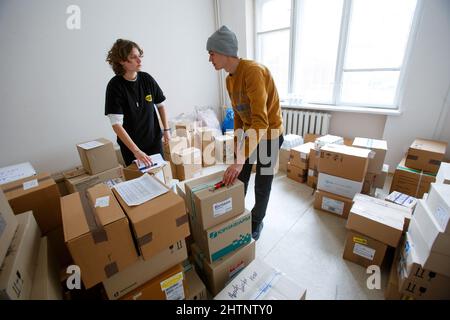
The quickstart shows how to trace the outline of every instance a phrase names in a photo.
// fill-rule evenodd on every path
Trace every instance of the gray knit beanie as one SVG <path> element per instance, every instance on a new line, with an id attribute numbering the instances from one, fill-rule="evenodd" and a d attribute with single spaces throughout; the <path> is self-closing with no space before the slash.
<path id="1" fill-rule="evenodd" d="M 238 42 L 235 34 L 229 29 L 225 26 L 223 26 L 215 32 L 208 38 L 206 47 L 207 51 L 212 51 L 228 56 L 237 57 L 238 46 Z"/>

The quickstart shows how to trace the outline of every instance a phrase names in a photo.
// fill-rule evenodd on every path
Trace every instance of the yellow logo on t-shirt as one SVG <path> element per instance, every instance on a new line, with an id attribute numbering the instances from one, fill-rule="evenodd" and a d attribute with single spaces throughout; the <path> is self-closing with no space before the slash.
<path id="1" fill-rule="evenodd" d="M 150 94 L 146 96 L 145 99 L 146 101 L 151 102 L 152 100 L 152 95 Z"/>

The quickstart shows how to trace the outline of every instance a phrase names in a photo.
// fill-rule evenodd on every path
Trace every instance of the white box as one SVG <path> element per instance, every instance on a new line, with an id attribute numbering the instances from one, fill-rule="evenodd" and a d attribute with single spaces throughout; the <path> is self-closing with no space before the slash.
<path id="1" fill-rule="evenodd" d="M 319 173 L 318 178 L 317 189 L 332 193 L 351 199 L 358 193 L 362 192 L 363 181 L 359 182 L 330 175 L 323 173 Z"/>
<path id="2" fill-rule="evenodd" d="M 419 200 L 414 212 L 414 216 L 420 228 L 423 238 L 427 244 L 428 248 L 432 251 L 445 255 L 450 255 L 450 234 L 443 233 L 443 229 L 439 227 L 437 222 L 430 212 L 426 203 L 424 200 Z"/>
<path id="3" fill-rule="evenodd" d="M 449 224 L 450 216 L 450 185 L 433 183 L 432 182 L 429 194 L 426 200 L 427 205 L 431 213 L 444 233 L 450 233 L 450 222 Z"/>
<path id="4" fill-rule="evenodd" d="M 283 273 L 267 264 L 259 259 L 255 259 L 232 280 L 214 299 L 217 300 L 304 300 L 306 295 L 306 289 L 299 286 Z"/>
<path id="5" fill-rule="evenodd" d="M 450 184 L 450 163 L 441 162 L 439 170 L 436 176 L 436 183 L 446 184 Z"/>
<path id="6" fill-rule="evenodd" d="M 315 149 L 318 150 L 327 144 L 337 144 L 344 145 L 344 141 L 343 137 L 331 135 L 326 135 L 316 139 L 314 143 L 315 143 Z"/>

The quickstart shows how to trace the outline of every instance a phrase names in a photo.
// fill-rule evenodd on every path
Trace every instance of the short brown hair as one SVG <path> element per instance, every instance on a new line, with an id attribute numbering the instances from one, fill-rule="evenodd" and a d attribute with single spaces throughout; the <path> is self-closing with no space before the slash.
<path id="1" fill-rule="evenodd" d="M 116 75 L 122 75 L 126 72 L 123 66 L 119 63 L 128 59 L 128 56 L 131 52 L 133 48 L 136 48 L 142 56 L 143 51 L 135 42 L 127 40 L 121 39 L 117 39 L 116 41 L 108 53 L 106 61 L 110 64 L 113 70 Z"/>

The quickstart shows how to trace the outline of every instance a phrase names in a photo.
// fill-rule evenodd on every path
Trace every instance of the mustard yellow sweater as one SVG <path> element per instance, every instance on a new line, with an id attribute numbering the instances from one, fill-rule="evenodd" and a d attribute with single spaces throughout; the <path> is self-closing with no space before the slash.
<path id="1" fill-rule="evenodd" d="M 266 67 L 253 61 L 241 59 L 234 74 L 229 74 L 226 79 L 227 88 L 231 101 L 234 112 L 234 129 L 242 129 L 247 132 L 248 128 L 256 130 L 257 136 L 257 144 L 262 139 L 273 139 L 282 134 L 283 129 L 280 103 L 278 93 L 274 81 L 270 72 Z M 257 146 L 252 143 L 246 147 L 245 154 L 247 159 Z"/>

